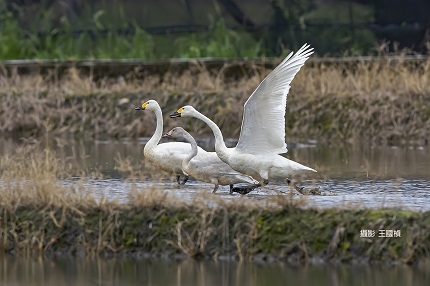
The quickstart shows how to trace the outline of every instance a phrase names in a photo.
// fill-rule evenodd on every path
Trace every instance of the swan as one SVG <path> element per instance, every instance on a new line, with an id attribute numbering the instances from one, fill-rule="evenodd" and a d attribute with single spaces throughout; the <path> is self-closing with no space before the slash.
<path id="1" fill-rule="evenodd" d="M 163 130 L 163 121 L 161 108 L 156 100 L 148 100 L 140 106 L 135 108 L 135 110 L 150 110 L 154 112 L 156 117 L 156 129 L 153 135 L 144 147 L 144 156 L 149 162 L 166 171 L 175 174 L 178 184 L 180 184 L 180 176 L 185 175 L 182 184 L 185 184 L 189 177 L 182 172 L 181 165 L 184 158 L 191 152 L 191 148 L 188 143 L 180 142 L 173 142 L 158 144 L 162 136 Z M 205 153 L 207 152 L 199 147 L 198 149 L 198 153 Z"/>
<path id="2" fill-rule="evenodd" d="M 290 184 L 288 177 L 306 172 L 317 172 L 315 170 L 279 155 L 288 151 L 285 141 L 285 121 L 286 101 L 291 82 L 305 62 L 314 51 L 306 43 L 295 54 L 291 53 L 263 80 L 245 103 L 240 136 L 235 148 L 227 148 L 224 142 L 222 133 L 218 126 L 211 120 L 199 112 L 192 106 L 185 106 L 170 114 L 170 118 L 183 117 L 194 117 L 203 121 L 212 129 L 215 137 L 215 150 L 220 159 L 237 171 L 250 176 L 259 181 L 260 185 L 265 185 L 272 181 L 285 181 Z M 299 192 L 303 189 L 293 185 Z"/>
<path id="3" fill-rule="evenodd" d="M 182 160 L 182 169 L 185 174 L 190 175 L 197 180 L 214 184 L 213 194 L 217 191 L 220 185 L 230 185 L 230 194 L 234 191 L 241 193 L 247 193 L 258 187 L 258 182 L 248 176 L 235 171 L 227 164 L 220 160 L 215 152 L 207 152 L 198 154 L 197 144 L 195 140 L 187 131 L 180 127 L 175 127 L 163 136 L 175 139 L 184 140 L 190 144 L 191 144 L 191 152 Z M 239 187 L 233 188 L 233 185 L 238 183 L 245 183 L 252 184 L 251 186 Z"/>

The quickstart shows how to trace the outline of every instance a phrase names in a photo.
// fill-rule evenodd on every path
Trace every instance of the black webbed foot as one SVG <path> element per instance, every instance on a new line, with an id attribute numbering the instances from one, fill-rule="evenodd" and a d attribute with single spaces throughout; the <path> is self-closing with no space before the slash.
<path id="1" fill-rule="evenodd" d="M 236 192 L 242 195 L 248 194 L 250 192 L 259 187 L 261 187 L 261 184 L 257 184 L 255 185 L 238 186 L 234 187 L 233 185 L 230 185 L 230 194 L 233 194 L 231 193 Z"/>
<path id="2" fill-rule="evenodd" d="M 189 177 L 190 176 L 186 175 L 185 174 L 183 182 L 181 184 L 183 185 L 188 181 Z"/>

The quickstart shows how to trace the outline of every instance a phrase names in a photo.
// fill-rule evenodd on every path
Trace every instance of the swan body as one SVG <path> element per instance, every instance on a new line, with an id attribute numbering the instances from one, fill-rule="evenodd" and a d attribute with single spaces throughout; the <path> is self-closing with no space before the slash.
<path id="1" fill-rule="evenodd" d="M 163 121 L 161 108 L 155 100 L 149 100 L 141 105 L 140 107 L 135 108 L 135 110 L 149 110 L 153 111 L 156 117 L 156 129 L 153 135 L 144 147 L 144 158 L 159 168 L 170 173 L 174 173 L 176 175 L 178 183 L 180 183 L 180 175 L 185 175 L 184 184 L 188 178 L 186 174 L 183 173 L 181 165 L 184 158 L 191 152 L 191 148 L 190 144 L 182 142 L 173 142 L 158 144 L 162 136 L 163 130 Z M 198 153 L 206 153 L 206 151 L 198 147 Z"/>
<path id="2" fill-rule="evenodd" d="M 194 117 L 203 121 L 212 129 L 215 137 L 215 150 L 220 159 L 237 171 L 250 176 L 259 181 L 260 184 L 264 185 L 271 181 L 289 180 L 288 177 L 307 172 L 316 172 L 315 170 L 279 155 L 287 152 L 287 146 L 285 142 L 285 117 L 286 101 L 291 82 L 305 62 L 313 52 L 306 43 L 296 54 L 290 53 L 260 84 L 245 103 L 240 136 L 236 147 L 227 149 L 220 129 L 214 122 L 199 112 L 193 106 L 185 106 L 170 115 L 171 118 L 180 117 Z"/>
<path id="3" fill-rule="evenodd" d="M 232 190 L 232 185 L 239 183 L 257 184 L 259 183 L 249 176 L 245 175 L 233 170 L 229 165 L 220 160 L 220 159 L 215 152 L 206 152 L 197 154 L 197 144 L 194 138 L 186 131 L 180 127 L 175 127 L 167 133 L 164 136 L 176 139 L 183 139 L 191 145 L 191 152 L 182 160 L 182 169 L 184 173 L 191 176 L 200 181 L 211 183 L 215 185 L 213 192 L 215 193 L 220 185 L 230 185 L 230 193 Z"/>

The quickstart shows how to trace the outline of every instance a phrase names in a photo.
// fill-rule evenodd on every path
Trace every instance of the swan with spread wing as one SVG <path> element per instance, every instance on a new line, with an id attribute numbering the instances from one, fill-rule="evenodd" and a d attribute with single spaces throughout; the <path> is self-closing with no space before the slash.
<path id="1" fill-rule="evenodd" d="M 272 181 L 286 180 L 290 184 L 289 177 L 307 172 L 316 172 L 315 170 L 279 155 L 287 152 L 287 146 L 285 142 L 285 123 L 286 101 L 291 82 L 314 50 L 305 43 L 295 54 L 291 53 L 263 80 L 245 103 L 240 136 L 236 147 L 227 149 L 220 129 L 214 122 L 191 106 L 185 106 L 170 114 L 170 118 L 183 117 L 194 117 L 203 121 L 212 129 L 215 137 L 215 150 L 220 159 L 237 171 L 250 176 L 259 181 L 260 185 L 265 185 Z M 296 188 L 299 192 L 302 189 Z"/>

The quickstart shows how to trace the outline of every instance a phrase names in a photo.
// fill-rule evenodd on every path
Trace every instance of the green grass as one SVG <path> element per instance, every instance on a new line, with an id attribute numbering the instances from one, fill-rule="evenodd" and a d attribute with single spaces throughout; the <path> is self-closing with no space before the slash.
<path id="1" fill-rule="evenodd" d="M 61 1 L 54 1 L 44 9 L 36 4 L 29 4 L 14 7 L 15 16 L 11 13 L 0 13 L 0 60 L 15 59 L 106 59 L 127 58 L 150 59 L 214 57 L 221 58 L 245 58 L 272 57 L 284 55 L 292 49 L 298 49 L 304 42 L 311 43 L 318 55 L 351 56 L 377 53 L 377 48 L 384 40 L 365 25 L 375 21 L 374 5 L 337 0 L 323 1 L 283 1 L 252 2 L 239 4 L 256 24 L 257 31 L 234 30 L 227 28 L 239 25 L 214 1 L 203 1 L 188 11 L 185 1 L 178 1 L 170 3 L 169 9 L 156 2 L 141 3 L 137 1 L 113 1 L 112 5 L 107 5 L 106 1 L 95 1 L 92 5 L 82 4 L 77 16 L 67 18 L 65 6 Z M 179 23 L 205 25 L 210 17 L 208 31 L 193 33 L 150 34 L 141 27 L 175 26 Z M 79 34 L 75 32 L 86 29 L 100 32 Z M 386 42 L 397 53 L 398 43 Z M 271 23 L 275 26 L 259 29 L 261 23 Z M 133 31 L 126 35 L 117 31 L 130 31 L 130 25 Z"/>
<path id="2" fill-rule="evenodd" d="M 59 12 L 51 11 L 40 12 L 36 7 L 37 13 L 32 10 L 20 11 L 18 17 L 9 12 L 1 13 L 0 20 L 2 27 L 0 31 L 0 60 L 19 59 L 57 59 L 61 60 L 80 59 L 106 59 L 129 58 L 147 59 L 212 57 L 221 58 L 253 58 L 269 56 L 279 56 L 299 47 L 305 42 L 311 43 L 321 55 L 325 53 L 349 55 L 366 53 L 374 47 L 376 40 L 372 32 L 368 30 L 356 30 L 353 37 L 349 28 L 335 29 L 325 29 L 302 27 L 297 31 L 297 23 L 286 30 L 279 31 L 270 29 L 260 31 L 250 32 L 229 29 L 224 18 L 211 18 L 208 31 L 193 33 L 178 33 L 158 35 L 150 34 L 141 28 L 142 24 L 134 18 L 127 18 L 123 9 L 106 11 L 101 9 L 96 12 L 86 11 L 80 20 L 69 24 L 65 16 L 60 17 Z M 332 10 L 323 5 L 319 8 L 300 17 L 301 21 L 334 22 L 339 14 L 343 15 L 348 6 L 331 4 Z M 365 6 L 359 5 L 354 8 L 357 23 L 370 19 L 371 11 Z M 93 34 L 89 32 L 78 33 L 75 31 L 84 30 L 104 31 Z M 37 17 L 31 18 L 32 13 L 36 13 Z M 119 32 L 129 30 L 127 34 Z M 343 16 L 341 22 L 346 21 Z"/>
<path id="3" fill-rule="evenodd" d="M 23 30 L 9 12 L 0 17 L 0 23 L 4 23 L 0 35 L 0 60 L 17 59 L 103 59 L 126 58 L 154 59 L 167 58 L 187 58 L 210 57 L 233 58 L 255 58 L 264 55 L 261 46 L 261 42 L 255 40 L 248 32 L 228 30 L 223 20 L 213 21 L 207 32 L 188 34 L 156 35 L 151 35 L 147 33 L 137 25 L 133 26 L 129 34 L 118 34 L 117 31 L 108 29 L 98 22 L 97 16 L 93 16 L 97 29 L 106 30 L 106 34 L 98 35 L 92 35 L 88 33 L 77 34 L 72 32 L 72 28 L 67 22 L 59 29 L 47 29 L 41 34 L 36 34 Z"/>

